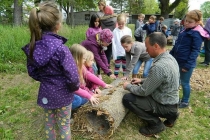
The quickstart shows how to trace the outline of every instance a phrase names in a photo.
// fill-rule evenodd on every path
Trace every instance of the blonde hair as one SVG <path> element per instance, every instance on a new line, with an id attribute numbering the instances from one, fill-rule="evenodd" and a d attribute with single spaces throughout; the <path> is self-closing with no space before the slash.
<path id="1" fill-rule="evenodd" d="M 86 48 L 85 48 L 79 44 L 73 44 L 70 48 L 70 50 L 75 61 L 78 68 L 78 72 L 80 80 L 80 83 L 84 84 L 85 83 L 83 75 L 83 60 L 86 56 L 87 51 Z"/>
<path id="2" fill-rule="evenodd" d="M 127 43 L 125 44 L 131 44 L 133 41 L 131 36 L 129 35 L 124 35 L 121 39 L 121 44 Z"/>
<path id="3" fill-rule="evenodd" d="M 106 1 L 104 0 L 99 0 L 98 2 L 98 6 L 99 4 L 105 6 L 106 6 Z"/>
<path id="4" fill-rule="evenodd" d="M 123 21 L 126 22 L 126 15 L 125 14 L 121 14 L 117 16 L 117 22 Z"/>
<path id="5" fill-rule="evenodd" d="M 57 6 L 55 3 L 47 1 L 42 3 L 37 7 L 33 8 L 30 13 L 29 20 L 29 26 L 31 35 L 30 40 L 30 46 L 29 44 L 30 52 L 29 56 L 32 60 L 33 58 L 33 54 L 35 42 L 36 41 L 40 40 L 44 31 L 50 31 L 52 32 L 56 30 L 56 26 L 60 23 L 61 23 L 62 17 L 62 15 Z"/>
<path id="6" fill-rule="evenodd" d="M 145 18 L 145 14 L 140 13 L 138 16 L 138 17 L 142 17 Z"/>
<path id="7" fill-rule="evenodd" d="M 202 16 L 202 12 L 199 10 L 193 10 L 189 11 L 186 15 L 186 17 L 187 17 L 196 21 L 196 22 L 200 22 L 199 23 L 203 28 Z"/>
<path id="8" fill-rule="evenodd" d="M 89 63 L 87 62 L 91 61 L 92 58 L 94 58 L 94 55 L 91 51 L 87 50 L 86 55 L 86 62 L 84 63 Z"/>

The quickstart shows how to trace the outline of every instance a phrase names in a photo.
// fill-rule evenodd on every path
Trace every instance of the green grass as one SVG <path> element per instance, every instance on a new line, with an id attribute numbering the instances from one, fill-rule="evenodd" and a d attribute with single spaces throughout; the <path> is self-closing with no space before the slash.
<path id="1" fill-rule="evenodd" d="M 16 27 L 4 26 L 0 25 L 0 38 L 1 42 L 0 57 L 0 140 L 44 140 L 44 122 L 43 109 L 36 104 L 39 83 L 31 79 L 27 74 L 25 63 L 25 56 L 21 50 L 21 47 L 29 42 L 29 32 L 27 27 Z M 210 88 L 208 84 L 205 84 L 206 88 L 199 90 L 192 90 L 190 107 L 186 109 L 180 109 L 180 116 L 176 124 L 173 128 L 168 128 L 162 133 L 158 134 L 157 139 L 168 140 L 186 140 L 190 139 L 195 140 L 206 140 L 210 139 L 210 120 L 209 122 L 210 114 Z M 138 131 L 139 127 L 143 125 L 142 121 L 133 113 L 129 112 L 111 138 L 111 140 L 138 140 L 147 139 L 151 140 L 157 138 L 147 138 L 142 136 Z M 68 39 L 67 46 L 70 46 L 75 43 L 79 43 L 85 39 L 85 32 L 88 28 L 85 26 L 79 26 L 73 29 L 71 29 L 65 25 L 64 25 L 59 34 L 64 36 Z M 196 69 L 200 72 L 205 71 L 207 75 L 204 75 L 205 81 L 209 80 L 210 74 L 207 68 L 198 65 Z M 89 138 L 84 137 L 81 133 L 72 132 L 73 138 L 75 140 L 88 140 Z M 108 83 L 113 81 L 104 74 L 103 79 Z M 199 57 L 197 62 L 201 62 L 204 58 Z M 133 24 L 128 26 L 133 30 Z M 182 91 L 180 91 L 180 96 L 182 95 Z M 171 49 L 170 45 L 167 49 Z"/>

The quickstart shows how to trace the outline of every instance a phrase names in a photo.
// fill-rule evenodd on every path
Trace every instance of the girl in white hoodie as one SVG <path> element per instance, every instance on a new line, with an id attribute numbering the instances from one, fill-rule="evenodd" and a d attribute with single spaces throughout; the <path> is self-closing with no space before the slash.
<path id="1" fill-rule="evenodd" d="M 132 36 L 132 32 L 131 29 L 126 26 L 126 16 L 123 14 L 119 14 L 121 15 L 118 15 L 117 19 L 118 27 L 116 27 L 113 31 L 112 48 L 112 53 L 115 64 L 115 68 L 114 73 L 116 77 L 118 76 L 119 72 L 119 70 L 122 64 L 123 71 L 123 75 L 124 74 L 126 69 L 125 65 L 126 67 L 125 51 L 123 47 L 122 46 L 120 41 L 122 36 L 127 35 L 128 35 Z"/>

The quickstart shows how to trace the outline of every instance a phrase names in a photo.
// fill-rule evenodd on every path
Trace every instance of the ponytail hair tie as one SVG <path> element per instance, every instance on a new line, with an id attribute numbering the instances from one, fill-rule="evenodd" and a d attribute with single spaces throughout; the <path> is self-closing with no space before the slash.
<path id="1" fill-rule="evenodd" d="M 39 7 L 35 7 L 37 12 L 41 11 L 40 10 L 40 8 Z"/>

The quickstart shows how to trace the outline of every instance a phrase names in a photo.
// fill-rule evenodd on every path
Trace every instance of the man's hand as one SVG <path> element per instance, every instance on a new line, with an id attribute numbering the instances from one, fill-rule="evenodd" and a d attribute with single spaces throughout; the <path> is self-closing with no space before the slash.
<path id="1" fill-rule="evenodd" d="M 131 83 L 127 82 L 126 82 L 123 84 L 123 88 L 126 89 L 126 86 Z"/>
<path id="2" fill-rule="evenodd" d="M 131 82 L 131 84 L 140 84 L 141 80 L 142 79 L 137 78 L 133 78 Z"/>

